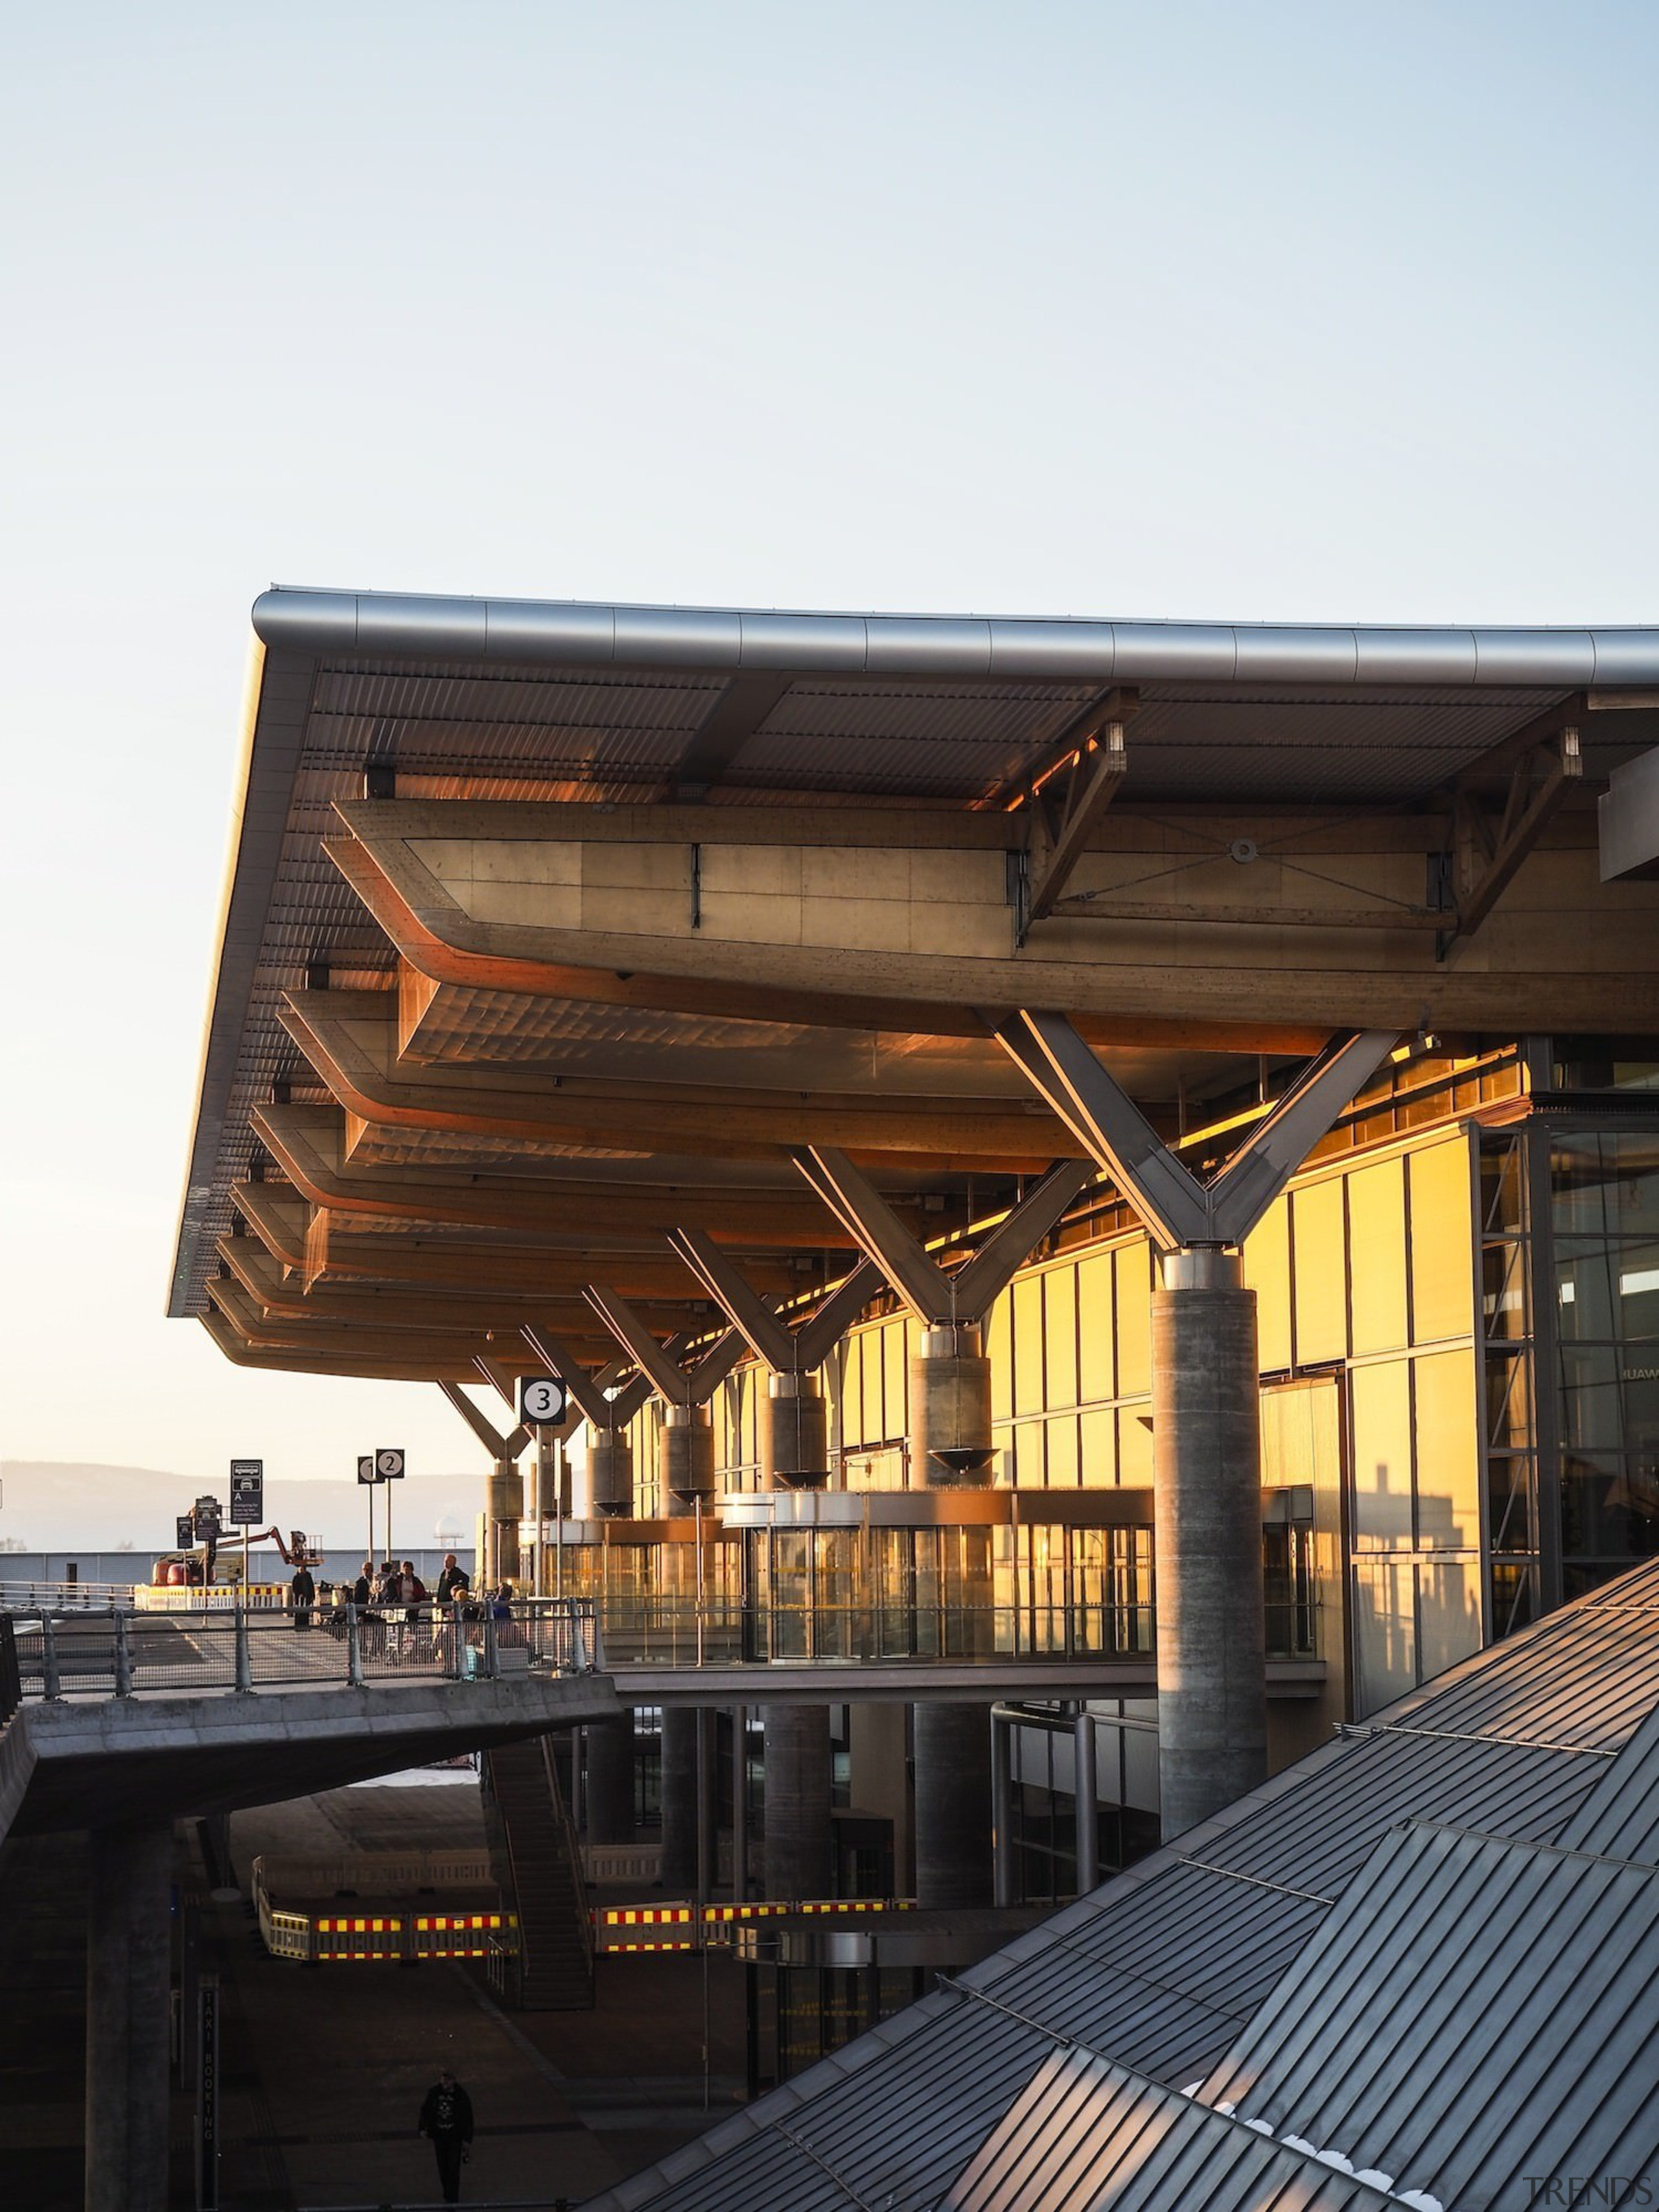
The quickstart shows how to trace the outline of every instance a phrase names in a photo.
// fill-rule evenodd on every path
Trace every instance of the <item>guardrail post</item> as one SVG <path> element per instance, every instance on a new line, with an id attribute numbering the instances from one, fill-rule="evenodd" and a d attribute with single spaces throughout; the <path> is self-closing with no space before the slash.
<path id="1" fill-rule="evenodd" d="M 465 1635 L 461 1600 L 452 1595 L 450 1605 L 449 1654 L 447 1672 L 453 1679 L 462 1679 L 464 1672 Z"/>
<path id="2" fill-rule="evenodd" d="M 115 1695 L 130 1696 L 133 1687 L 129 1615 L 118 1607 L 113 1610 Z"/>
<path id="3" fill-rule="evenodd" d="M 234 1689 L 239 1692 L 252 1692 L 253 1685 L 246 1609 L 240 1601 L 234 1606 Z"/>
<path id="4" fill-rule="evenodd" d="M 62 1695 L 54 1621 L 49 1608 L 43 1607 L 39 1609 L 42 1635 L 43 1696 L 48 1699 L 57 1699 Z"/>
<path id="5" fill-rule="evenodd" d="M 347 1670 L 349 1685 L 355 1688 L 363 1687 L 362 1655 L 360 1614 L 356 1605 L 349 1602 L 346 1608 L 347 1624 Z"/>
<path id="6" fill-rule="evenodd" d="M 499 1674 L 499 1658 L 497 1623 L 493 1603 L 487 1601 L 485 1607 L 483 1649 L 485 1674 L 489 1679 L 496 1679 Z"/>

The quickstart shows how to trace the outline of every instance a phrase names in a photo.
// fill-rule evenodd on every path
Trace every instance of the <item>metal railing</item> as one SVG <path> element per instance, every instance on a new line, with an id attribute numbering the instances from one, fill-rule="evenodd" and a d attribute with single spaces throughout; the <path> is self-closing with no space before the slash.
<path id="1" fill-rule="evenodd" d="M 824 1661 L 846 1664 L 1087 1658 L 1152 1661 L 1156 1652 L 1156 1607 L 1152 1602 L 1113 1601 L 982 1603 L 956 1600 L 890 1603 L 873 1599 L 836 1604 L 756 1606 L 734 1595 L 688 1595 L 601 1596 L 596 1601 L 606 1670 Z M 1317 1605 L 1271 1601 L 1266 1607 L 1267 1652 L 1272 1659 L 1317 1656 Z"/>
<path id="2" fill-rule="evenodd" d="M 493 1607 L 477 1602 L 386 1607 L 313 1607 L 306 1614 L 235 1607 L 150 1614 L 117 1606 L 102 1612 L 62 1612 L 46 1606 L 9 1615 L 22 1698 L 308 1686 L 428 1680 L 493 1680 L 529 1670 L 574 1674 L 593 1671 L 599 1661 L 594 1606 L 586 1600 L 541 1600 Z"/>
<path id="3" fill-rule="evenodd" d="M 46 1578 L 0 1580 L 0 1609 L 15 1612 L 34 1610 L 45 1606 L 58 1611 L 100 1611 L 131 1601 L 134 1583 Z"/>
<path id="4" fill-rule="evenodd" d="M 8 1613 L 21 1698 L 268 1688 L 408 1680 L 495 1679 L 530 1669 L 559 1673 L 826 1662 L 843 1665 L 1089 1659 L 1152 1662 L 1157 1644 L 1154 1608 L 1146 1603 L 847 1605 L 760 1608 L 732 1596 L 574 1598 L 402 1607 L 315 1607 L 305 1613 L 235 1606 L 149 1613 L 119 1605 L 93 1612 L 43 1606 Z M 1317 1605 L 1268 1604 L 1268 1656 L 1317 1656 Z"/>

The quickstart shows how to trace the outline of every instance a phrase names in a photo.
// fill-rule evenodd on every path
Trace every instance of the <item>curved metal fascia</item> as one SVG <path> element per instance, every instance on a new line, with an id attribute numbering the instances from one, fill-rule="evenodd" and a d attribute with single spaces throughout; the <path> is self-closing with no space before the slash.
<path id="1" fill-rule="evenodd" d="M 167 1308 L 169 1317 L 184 1317 L 200 1310 L 190 1286 L 203 1240 L 210 1237 L 220 1193 L 217 1173 L 237 1071 L 239 1042 L 252 997 L 302 745 L 313 680 L 313 662 L 274 653 L 258 640 L 251 660 L 245 704 L 241 772 L 237 781 L 219 912 L 218 939 L 203 1032 L 195 1121 L 186 1164 Z"/>
<path id="2" fill-rule="evenodd" d="M 1530 628 L 1253 624 L 800 612 L 453 598 L 279 588 L 263 593 L 252 607 L 252 627 L 265 645 L 306 652 L 527 663 L 723 669 L 791 669 L 811 673 L 1101 684 L 1169 680 L 1354 687 L 1415 684 L 1559 689 L 1659 684 L 1659 627 Z"/>

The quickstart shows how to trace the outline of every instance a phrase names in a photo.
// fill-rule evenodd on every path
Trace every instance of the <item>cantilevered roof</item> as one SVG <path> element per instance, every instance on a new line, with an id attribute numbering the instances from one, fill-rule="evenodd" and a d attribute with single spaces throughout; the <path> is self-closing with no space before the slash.
<path id="1" fill-rule="evenodd" d="M 477 1348 L 477 1309 L 399 1302 L 411 1279 L 523 1284 L 524 1269 L 601 1250 L 659 1295 L 665 1230 L 702 1222 L 758 1273 L 821 1285 L 847 1240 L 788 1167 L 792 1146 L 834 1143 L 878 1175 L 889 1200 L 948 1231 L 1077 1145 L 988 1037 L 983 1008 L 1033 1003 L 1070 1012 L 1148 1110 L 1187 1113 L 1351 1026 L 1501 1035 L 1532 1026 L 1659 1026 L 1659 898 L 1650 885 L 1595 885 L 1591 794 L 1613 767 L 1659 738 L 1659 629 L 1426 629 L 801 614 L 274 590 L 258 600 L 246 759 L 169 1310 L 204 1316 L 226 1350 L 260 1363 L 416 1376 L 468 1373 Z M 1059 825 L 1074 814 L 1063 901 L 1045 878 Z M 276 1272 L 221 1245 L 239 1224 L 261 1242 Z M 1591 945 L 1589 907 L 1617 922 L 1615 959 Z M 568 1329 L 597 1328 L 570 1281 Z"/>
<path id="2" fill-rule="evenodd" d="M 1340 2206 L 1525 2203 L 1528 2174 L 1641 2174 L 1659 2157 L 1659 2019 L 1650 1996 L 1659 1945 L 1659 1875 L 1649 1859 L 1625 1856 L 1588 1810 L 1619 1805 L 1620 1833 L 1649 1833 L 1658 1776 L 1647 1753 L 1659 1695 L 1659 1565 L 1649 1565 L 1425 1685 L 659 2164 L 590 2202 L 589 2212 L 707 2212 L 750 2202 L 790 2212 L 838 2212 L 848 2203 L 907 2212 L 1157 2208 L 1162 2212 L 1254 2212 L 1270 2202 Z"/>

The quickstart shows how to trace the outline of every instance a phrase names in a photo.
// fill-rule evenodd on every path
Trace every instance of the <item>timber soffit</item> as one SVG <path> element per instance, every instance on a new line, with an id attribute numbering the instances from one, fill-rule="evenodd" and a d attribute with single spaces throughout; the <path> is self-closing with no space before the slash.
<path id="1" fill-rule="evenodd" d="M 1416 790 L 1550 700 L 1579 690 L 1659 683 L 1659 629 L 1370 629 L 804 614 L 273 590 L 257 602 L 244 799 L 236 822 L 168 1310 L 198 1311 L 214 1241 L 228 1224 L 228 1182 L 247 1159 L 246 1109 L 294 1066 L 295 1050 L 276 1021 L 280 993 L 298 984 L 318 940 L 326 939 L 337 964 L 384 970 L 388 954 L 317 850 L 332 800 L 360 792 L 365 767 L 394 751 L 401 764 L 473 793 L 486 790 L 602 798 L 618 773 L 623 796 L 647 778 L 673 781 L 732 676 L 766 670 L 799 679 L 803 693 L 792 724 L 789 690 L 768 685 L 753 741 L 788 743 L 793 783 L 814 772 L 832 789 L 890 788 L 872 769 L 869 698 L 892 684 L 904 697 L 875 732 L 886 750 L 945 802 L 968 805 L 1073 720 L 1080 705 L 1114 684 L 1195 685 L 1194 707 L 1208 714 L 1239 687 L 1330 721 L 1299 749 L 1304 765 L 1341 753 L 1343 708 L 1423 693 L 1423 708 L 1443 718 L 1412 767 Z M 595 671 L 615 720 L 618 677 L 634 697 L 606 743 L 581 742 L 550 787 L 546 727 L 482 716 L 468 689 L 473 673 L 564 676 Z M 971 720 L 975 698 L 997 708 L 975 741 L 956 736 L 956 766 L 924 764 Z M 1190 764 L 1200 789 L 1218 773 L 1212 728 L 1194 727 Z M 374 700 L 375 683 L 426 675 L 428 697 Z M 1261 734 L 1242 725 L 1224 752 L 1260 771 Z M 426 732 L 378 707 L 436 710 Z M 325 682 L 342 690 L 319 732 L 316 713 Z M 937 714 L 916 719 L 930 689 L 939 692 Z"/>

